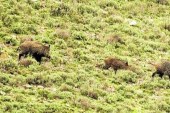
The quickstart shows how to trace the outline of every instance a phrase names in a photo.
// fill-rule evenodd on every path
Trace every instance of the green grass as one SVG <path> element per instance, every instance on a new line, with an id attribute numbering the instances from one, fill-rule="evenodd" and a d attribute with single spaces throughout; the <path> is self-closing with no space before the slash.
<path id="1" fill-rule="evenodd" d="M 152 61 L 157 64 L 163 59 L 170 59 L 170 27 L 170 0 L 158 0 L 163 2 L 158 3 L 157 0 L 100 0 L 62 0 L 47 0 L 43 1 L 35 0 L 0 0 L 0 105 L 0 112 L 5 113 L 63 113 L 95 113 L 93 112 L 102 113 L 170 113 L 170 83 L 167 75 L 162 79 L 156 77 L 152 81 L 151 76 L 155 69 L 148 62 Z M 20 40 L 27 37 L 31 37 L 40 42 L 50 44 L 51 48 L 50 53 L 52 58 L 49 62 L 44 59 L 40 66 L 33 58 L 34 63 L 27 68 L 22 66 L 18 65 L 18 53 L 17 49 L 20 44 Z M 115 75 L 113 70 L 103 70 L 96 67 L 96 64 L 101 64 L 107 56 L 111 56 L 128 61 L 130 65 L 136 68 L 135 72 L 128 70 L 121 70 Z M 125 44 L 114 42 L 108 43 L 108 39 L 110 35 L 119 35 Z M 133 26 L 129 25 L 134 20 L 138 23 Z"/>

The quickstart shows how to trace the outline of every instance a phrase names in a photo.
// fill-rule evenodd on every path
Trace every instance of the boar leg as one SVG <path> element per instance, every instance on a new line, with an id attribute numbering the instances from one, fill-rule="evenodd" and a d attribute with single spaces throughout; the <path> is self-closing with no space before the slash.
<path id="1" fill-rule="evenodd" d="M 104 64 L 103 69 L 109 69 L 111 67 L 109 65 L 105 65 Z"/>
<path id="2" fill-rule="evenodd" d="M 160 75 L 158 76 L 162 78 L 164 73 L 160 72 L 161 71 L 157 71 L 153 73 L 152 76 L 153 78 L 156 74 Z"/>
<path id="3" fill-rule="evenodd" d="M 38 55 L 34 56 L 34 57 L 38 63 L 39 62 L 41 64 L 42 57 Z"/>
<path id="4" fill-rule="evenodd" d="M 158 72 L 157 71 L 152 74 L 152 79 Z"/>
<path id="5" fill-rule="evenodd" d="M 159 73 L 159 77 L 163 78 L 161 77 L 163 77 L 163 73 Z"/>
<path id="6" fill-rule="evenodd" d="M 25 53 L 21 52 L 19 54 L 19 58 L 18 59 L 20 60 L 22 56 L 25 56 L 29 53 Z"/>
<path id="7" fill-rule="evenodd" d="M 118 69 L 114 69 L 115 73 L 116 76 L 117 70 Z"/>

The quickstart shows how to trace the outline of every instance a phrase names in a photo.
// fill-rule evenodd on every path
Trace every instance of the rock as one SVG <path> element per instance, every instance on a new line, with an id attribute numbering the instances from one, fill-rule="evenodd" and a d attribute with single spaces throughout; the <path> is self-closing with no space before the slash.
<path id="1" fill-rule="evenodd" d="M 133 26 L 137 25 L 137 22 L 135 20 L 131 20 L 129 23 L 129 25 Z"/>

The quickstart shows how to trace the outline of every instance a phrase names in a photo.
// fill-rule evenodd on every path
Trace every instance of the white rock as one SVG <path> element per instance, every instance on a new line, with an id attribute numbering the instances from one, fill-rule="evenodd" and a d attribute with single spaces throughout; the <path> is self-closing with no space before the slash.
<path id="1" fill-rule="evenodd" d="M 32 0 L 32 2 L 36 2 L 38 0 Z"/>
<path id="2" fill-rule="evenodd" d="M 28 84 L 26 84 L 22 86 L 26 87 L 24 88 L 29 88 L 34 87 Z"/>
<path id="3" fill-rule="evenodd" d="M 6 93 L 2 91 L 0 91 L 0 95 L 5 95 Z"/>
<path id="4" fill-rule="evenodd" d="M 138 23 L 134 20 L 133 20 L 129 22 L 129 25 L 134 26 Z"/>
<path id="5" fill-rule="evenodd" d="M 44 87 L 45 86 L 39 85 L 37 85 L 37 88 L 43 89 Z"/>

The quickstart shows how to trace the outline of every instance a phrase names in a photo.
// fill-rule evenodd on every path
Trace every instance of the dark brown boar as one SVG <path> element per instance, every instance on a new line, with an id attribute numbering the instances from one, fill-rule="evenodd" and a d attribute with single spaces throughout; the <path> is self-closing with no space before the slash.
<path id="1" fill-rule="evenodd" d="M 34 58 L 40 63 L 41 63 L 42 57 L 46 57 L 50 59 L 49 50 L 50 52 L 50 45 L 47 46 L 40 43 L 36 41 L 26 41 L 22 43 L 19 47 L 20 52 L 19 55 L 19 61 L 23 55 L 25 58 L 28 54 L 32 56 Z"/>
<path id="2" fill-rule="evenodd" d="M 33 63 L 31 60 L 25 59 L 21 59 L 19 62 L 20 65 L 27 67 Z"/>
<path id="3" fill-rule="evenodd" d="M 156 69 L 156 70 L 152 75 L 152 79 L 156 74 L 160 75 L 158 76 L 162 78 L 163 76 L 164 75 L 168 75 L 170 80 L 170 62 L 168 61 L 163 61 L 162 63 L 158 64 L 149 63 L 152 64 Z"/>
<path id="4" fill-rule="evenodd" d="M 126 62 L 126 61 L 115 58 L 110 58 L 112 57 L 105 59 L 104 61 L 105 65 L 102 67 L 105 69 L 113 68 L 115 72 L 116 75 L 117 70 L 122 69 L 128 69 L 129 67 L 128 62 Z"/>

